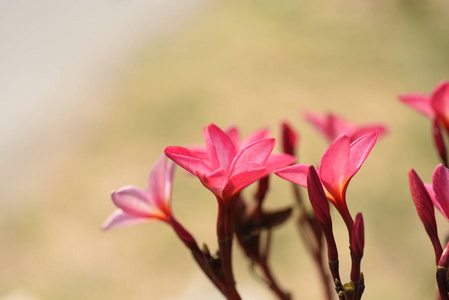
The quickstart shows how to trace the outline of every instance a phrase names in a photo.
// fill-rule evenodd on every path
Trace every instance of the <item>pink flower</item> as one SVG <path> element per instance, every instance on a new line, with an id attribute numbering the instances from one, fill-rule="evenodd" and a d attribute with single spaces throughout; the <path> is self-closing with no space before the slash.
<path id="1" fill-rule="evenodd" d="M 432 119 L 437 119 L 440 124 L 446 128 L 446 130 L 449 130 L 449 81 L 441 81 L 429 96 L 425 95 L 421 93 L 412 93 L 399 96 L 400 100 L 424 115 Z"/>
<path id="2" fill-rule="evenodd" d="M 442 81 L 429 96 L 419 93 L 412 93 L 400 96 L 399 99 L 419 112 L 428 117 L 432 120 L 432 132 L 435 146 L 442 161 L 446 166 L 448 165 L 447 156 L 447 151 L 443 136 L 440 127 L 443 127 L 449 134 L 449 82 L 445 81 Z"/>
<path id="3" fill-rule="evenodd" d="M 325 136 L 329 142 L 333 142 L 336 138 L 343 134 L 348 136 L 351 142 L 370 132 L 378 130 L 377 131 L 379 135 L 386 133 L 386 127 L 381 125 L 371 125 L 357 126 L 332 113 L 329 113 L 323 116 L 311 112 L 307 112 L 305 115 L 306 120 L 317 128 L 319 132 Z"/>
<path id="4" fill-rule="evenodd" d="M 169 223 L 172 216 L 171 206 L 170 208 L 172 184 L 174 172 L 174 163 L 168 162 L 165 156 L 161 156 L 156 163 L 150 172 L 147 190 L 143 190 L 133 186 L 127 186 L 111 194 L 112 200 L 118 208 L 102 225 L 103 230 L 156 220 L 161 220 Z"/>
<path id="5" fill-rule="evenodd" d="M 199 151 L 198 149 L 192 150 L 184 147 L 172 146 L 165 148 L 165 154 L 176 163 L 194 175 L 197 176 L 204 186 L 210 190 L 220 199 L 229 199 L 234 195 L 250 184 L 267 175 L 275 169 L 286 166 L 294 162 L 295 158 L 289 155 L 281 154 L 275 155 L 271 154 L 275 144 L 275 140 L 271 138 L 264 138 L 260 139 L 256 137 L 250 141 L 244 141 L 240 144 L 234 129 L 229 135 L 213 124 L 211 124 L 205 129 L 204 134 L 206 142 L 206 152 Z"/>
<path id="6" fill-rule="evenodd" d="M 349 137 L 345 135 L 340 136 L 331 144 L 322 157 L 318 173 L 328 199 L 336 208 L 342 216 L 349 229 L 353 227 L 353 222 L 348 210 L 346 202 L 346 190 L 351 179 L 359 170 L 375 144 L 378 136 L 377 132 L 374 131 L 363 136 L 351 143 Z M 307 188 L 307 165 L 298 164 L 275 171 L 275 173 L 282 178 L 300 185 Z"/>
<path id="7" fill-rule="evenodd" d="M 449 169 L 444 166 L 440 164 L 435 168 L 433 173 L 432 180 L 432 185 L 428 184 L 425 184 L 426 189 L 433 203 L 449 222 Z"/>

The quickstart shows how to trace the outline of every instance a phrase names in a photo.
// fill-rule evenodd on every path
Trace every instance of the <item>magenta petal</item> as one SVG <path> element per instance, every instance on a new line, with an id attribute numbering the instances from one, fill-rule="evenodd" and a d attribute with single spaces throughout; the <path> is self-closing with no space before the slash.
<path id="1" fill-rule="evenodd" d="M 189 172 L 196 176 L 198 172 L 205 174 L 209 172 L 208 166 L 202 161 L 198 158 L 188 149 L 183 147 L 174 146 L 166 147 L 164 151 L 166 156 L 173 160 L 177 164 Z"/>
<path id="2" fill-rule="evenodd" d="M 282 178 L 286 180 L 297 184 L 307 188 L 307 179 L 308 165 L 301 164 L 297 164 L 295 165 L 286 167 L 273 172 L 277 175 Z"/>
<path id="3" fill-rule="evenodd" d="M 432 188 L 434 192 L 434 202 L 437 207 L 445 217 L 449 220 L 449 169 L 440 164 L 436 168 L 433 174 L 432 181 Z"/>
<path id="4" fill-rule="evenodd" d="M 430 98 L 427 96 L 423 94 L 417 93 L 410 93 L 412 94 L 403 95 L 399 96 L 400 101 L 407 104 L 408 105 L 424 115 L 428 117 L 433 118 L 435 114 L 432 107 L 430 103 Z"/>
<path id="5" fill-rule="evenodd" d="M 154 207 L 149 199 L 149 195 L 144 191 L 136 187 L 131 186 L 127 186 L 115 192 L 112 192 L 111 196 L 112 200 L 116 206 L 126 212 L 126 213 L 141 217 L 147 217 L 155 211 Z"/>
<path id="6" fill-rule="evenodd" d="M 144 223 L 153 221 L 153 219 L 142 217 L 137 217 L 133 215 L 127 213 L 120 209 L 118 209 L 113 212 L 103 224 L 101 227 L 102 230 L 108 230 L 121 227 L 128 226 L 136 224 Z"/>
<path id="7" fill-rule="evenodd" d="M 445 81 L 443 81 L 437 86 L 432 94 L 430 102 L 430 104 L 439 117 L 443 119 L 447 119 L 449 114 L 449 82 Z"/>
<path id="8" fill-rule="evenodd" d="M 223 198 L 231 197 L 240 191 L 247 186 L 253 183 L 259 179 L 266 175 L 266 170 L 265 166 L 255 163 L 247 163 L 242 165 L 237 169 L 235 171 L 228 180 L 227 184 L 223 190 Z"/>
<path id="9" fill-rule="evenodd" d="M 348 162 L 350 154 L 350 146 L 349 137 L 342 135 L 332 143 L 323 155 L 320 165 L 319 175 L 323 184 L 326 189 L 335 199 L 344 199 L 344 187 L 349 179 L 347 175 Z"/>
<path id="10" fill-rule="evenodd" d="M 436 262 L 437 264 L 442 252 L 442 248 L 438 237 L 437 226 L 435 218 L 434 210 L 432 202 L 427 190 L 422 181 L 416 172 L 412 168 L 408 173 L 409 177 L 410 189 L 413 200 L 418 214 L 431 241 L 434 248 Z"/>
<path id="11" fill-rule="evenodd" d="M 234 159 L 231 166 L 229 173 L 232 173 L 242 165 L 248 163 L 256 163 L 262 165 L 264 165 L 273 149 L 275 144 L 275 140 L 273 138 L 260 140 L 256 142 L 241 150 Z"/>
<path id="12" fill-rule="evenodd" d="M 212 164 L 212 168 L 215 169 L 220 168 L 228 172 L 230 166 L 232 161 L 236 154 L 236 150 L 234 144 L 228 135 L 215 125 L 211 124 L 206 128 L 205 132 L 206 144 L 208 153 Z"/>
<path id="13" fill-rule="evenodd" d="M 351 137 L 351 142 L 356 140 L 365 135 L 371 132 L 377 131 L 378 135 L 380 136 L 386 133 L 387 132 L 387 128 L 385 126 L 379 125 L 367 125 L 369 126 L 364 126 L 359 128 L 355 131 L 354 132 Z"/>
<path id="14" fill-rule="evenodd" d="M 361 167 L 363 163 L 366 159 L 374 146 L 377 140 L 378 134 L 377 132 L 372 132 L 367 134 L 356 140 L 350 144 L 350 148 L 349 163 L 346 176 L 347 176 L 348 180 L 354 176 Z"/>

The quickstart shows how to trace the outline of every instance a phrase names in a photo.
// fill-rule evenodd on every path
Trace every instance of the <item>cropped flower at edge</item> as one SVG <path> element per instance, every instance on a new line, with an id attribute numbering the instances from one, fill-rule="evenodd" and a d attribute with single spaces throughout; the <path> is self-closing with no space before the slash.
<path id="1" fill-rule="evenodd" d="M 215 125 L 211 124 L 204 131 L 206 146 L 207 157 L 197 151 L 193 151 L 188 148 L 175 146 L 170 146 L 165 148 L 165 154 L 176 163 L 194 175 L 197 176 L 204 186 L 210 190 L 220 199 L 229 199 L 250 184 L 267 175 L 275 169 L 289 165 L 295 161 L 295 158 L 289 155 L 280 155 L 269 157 L 274 147 L 275 140 L 271 138 L 266 138 L 255 141 L 242 149 L 238 149 L 231 137 Z"/>
<path id="2" fill-rule="evenodd" d="M 324 188 L 327 197 L 340 213 L 347 224 L 348 228 L 352 228 L 353 221 L 349 214 L 346 202 L 346 190 L 351 179 L 359 170 L 377 141 L 378 136 L 377 132 L 371 132 L 354 141 L 351 144 L 349 136 L 343 135 L 341 136 L 331 144 L 322 157 L 318 173 Z M 307 173 L 308 165 L 297 164 L 276 171 L 275 173 L 282 178 L 300 185 L 307 188 Z"/>
<path id="3" fill-rule="evenodd" d="M 156 163 L 150 172 L 147 190 L 143 190 L 133 186 L 127 186 L 111 194 L 112 201 L 118 208 L 104 223 L 101 228 L 104 230 L 130 225 L 157 220 L 168 222 L 172 215 L 171 207 L 170 207 L 172 184 L 174 172 L 174 163 L 168 161 L 165 156 L 161 156 Z"/>
<path id="4" fill-rule="evenodd" d="M 387 130 L 385 126 L 379 124 L 365 125 L 356 125 L 345 120 L 339 116 L 333 113 L 328 113 L 323 116 L 317 114 L 309 111 L 304 114 L 305 119 L 310 123 L 316 127 L 325 138 L 331 143 L 341 135 L 345 135 L 349 137 L 351 142 L 373 131 L 377 131 L 379 135 L 385 134 Z"/>

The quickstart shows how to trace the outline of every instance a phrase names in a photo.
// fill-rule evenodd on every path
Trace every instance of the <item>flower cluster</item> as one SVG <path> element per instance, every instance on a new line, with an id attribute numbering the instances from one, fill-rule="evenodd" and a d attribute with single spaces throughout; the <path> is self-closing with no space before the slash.
<path id="1" fill-rule="evenodd" d="M 438 300 L 449 300 L 448 292 L 449 292 L 448 274 L 449 260 L 449 243 L 443 248 L 438 235 L 437 227 L 437 223 L 435 218 L 434 207 L 438 209 L 449 222 L 449 170 L 447 167 L 447 152 L 444 139 L 441 129 L 442 127 L 447 135 L 449 132 L 449 82 L 443 80 L 434 90 L 429 96 L 418 93 L 407 94 L 399 97 L 400 100 L 430 118 L 432 122 L 432 131 L 435 145 L 438 153 L 444 165 L 440 164 L 435 168 L 432 178 L 432 184 L 424 184 L 424 183 L 413 168 L 408 172 L 411 195 L 420 219 L 424 226 L 425 230 L 431 241 L 435 255 L 437 285 L 439 293 L 437 297 Z"/>
<path id="2" fill-rule="evenodd" d="M 177 236 L 190 251 L 200 268 L 226 299 L 234 300 L 241 299 L 233 274 L 232 255 L 234 237 L 252 265 L 259 268 L 268 288 L 281 300 L 292 299 L 292 295 L 281 286 L 274 276 L 269 262 L 270 246 L 273 229 L 287 221 L 295 208 L 299 211 L 298 228 L 306 246 L 310 251 L 320 273 L 326 299 L 332 299 L 330 274 L 339 298 L 347 300 L 361 299 L 364 289 L 364 279 L 361 270 L 361 260 L 363 255 L 365 240 L 363 216 L 360 212 L 353 218 L 348 208 L 346 197 L 346 190 L 351 179 L 359 170 L 374 146 L 379 135 L 387 132 L 383 126 L 356 126 L 331 114 L 323 118 L 309 112 L 306 118 L 332 142 L 322 157 L 319 168 L 304 164 L 295 164 L 299 136 L 287 122 L 282 124 L 282 143 L 283 153 L 273 153 L 275 139 L 271 138 L 268 130 L 258 130 L 242 140 L 238 128 L 234 126 L 224 131 L 212 123 L 203 130 L 205 144 L 187 147 L 173 146 L 166 147 L 164 152 L 150 172 L 147 190 L 131 186 L 125 187 L 111 194 L 112 201 L 118 208 L 101 227 L 105 230 L 145 222 L 160 220 L 171 226 Z M 218 203 L 216 228 L 218 252 L 212 255 L 206 245 L 199 247 L 194 237 L 175 217 L 171 207 L 171 196 L 175 164 L 197 177 L 204 187 L 212 192 Z M 349 235 L 349 245 L 352 262 L 350 281 L 343 285 L 340 278 L 337 247 L 333 233 L 331 213 L 329 202 L 334 206 L 346 225 Z M 296 205 L 267 212 L 263 207 L 269 188 L 270 177 L 273 173 L 292 183 Z M 298 186 L 306 187 L 313 212 L 307 209 Z M 252 197 L 242 193 L 244 189 L 253 184 L 257 186 Z M 323 258 L 325 249 L 323 239 L 327 245 L 329 271 L 324 267 Z"/>

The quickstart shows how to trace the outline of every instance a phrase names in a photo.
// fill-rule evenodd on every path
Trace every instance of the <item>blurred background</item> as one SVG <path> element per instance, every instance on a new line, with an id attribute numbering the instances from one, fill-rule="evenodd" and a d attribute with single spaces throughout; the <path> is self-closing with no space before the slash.
<path id="1" fill-rule="evenodd" d="M 121 299 L 223 299 L 195 265 L 189 253 L 165 224 L 155 223 L 102 232 L 98 228 L 114 209 L 108 193 L 129 184 L 145 188 L 149 170 L 166 146 L 202 143 L 201 129 L 212 122 L 224 128 L 235 123 L 246 134 L 263 127 L 270 128 L 274 137 L 279 136 L 279 123 L 287 119 L 301 134 L 299 160 L 303 163 L 317 163 L 327 144 L 301 116 L 305 110 L 322 112 L 333 111 L 356 123 L 383 122 L 389 126 L 389 134 L 380 140 L 348 190 L 348 204 L 352 213 L 363 211 L 366 230 L 366 248 L 362 267 L 366 278 L 365 299 L 434 299 L 435 290 L 433 250 L 415 211 L 408 189 L 407 171 L 414 167 L 425 182 L 430 182 L 432 171 L 439 162 L 432 145 L 429 121 L 398 102 L 397 95 L 414 91 L 429 93 L 440 80 L 449 79 L 449 7 L 445 0 L 335 1 L 324 0 L 248 1 L 175 0 L 17 1 L 2 0 L 0 4 L 0 176 L 2 184 L 0 202 L 0 300 Z M 320 299 L 318 276 L 291 222 L 275 231 L 271 264 L 282 285 L 293 292 L 295 299 Z M 175 179 L 173 209 L 179 220 L 203 243 L 215 250 L 216 200 L 197 180 L 178 169 Z M 244 299 L 274 299 L 260 283 L 247 273 L 248 264 L 240 251 L 235 249 L 235 271 L 239 289 Z M 271 209 L 291 205 L 290 184 L 272 177 L 272 190 L 266 203 Z M 335 214 L 335 228 L 340 250 L 342 277 L 349 281 L 349 253 L 344 225 Z M 441 236 L 448 234 L 448 225 L 439 218 Z"/>

